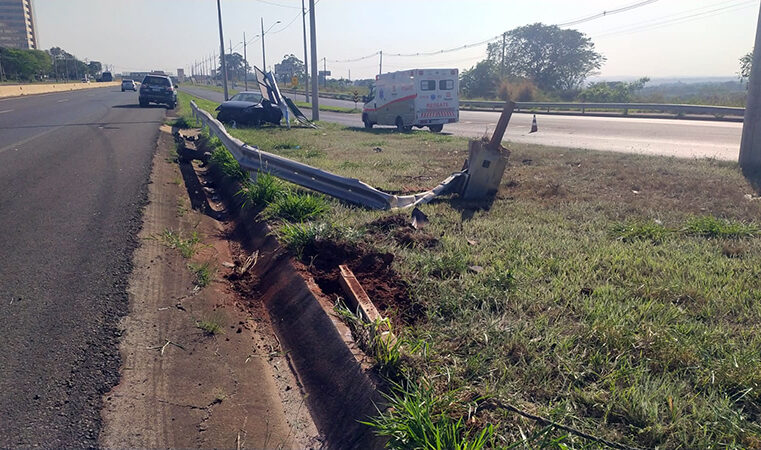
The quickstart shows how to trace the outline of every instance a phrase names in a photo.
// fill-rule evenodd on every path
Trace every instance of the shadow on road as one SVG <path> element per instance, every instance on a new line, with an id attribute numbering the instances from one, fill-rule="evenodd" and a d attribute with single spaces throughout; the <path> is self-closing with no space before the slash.
<path id="1" fill-rule="evenodd" d="M 95 126 L 103 128 L 110 128 L 117 125 L 146 124 L 160 124 L 164 122 L 161 120 L 153 120 L 151 121 L 133 121 L 111 122 L 98 122 L 76 123 L 40 124 L 36 125 L 30 125 L 8 126 L 4 127 L 0 126 L 0 130 L 22 129 L 43 128 L 56 128 L 61 127 L 84 126 Z"/>
<path id="2" fill-rule="evenodd" d="M 123 104 L 119 105 L 115 105 L 111 107 L 113 108 L 128 109 L 148 109 L 155 108 L 170 109 L 165 105 L 156 105 L 158 104 L 148 105 L 143 107 L 138 104 Z"/>

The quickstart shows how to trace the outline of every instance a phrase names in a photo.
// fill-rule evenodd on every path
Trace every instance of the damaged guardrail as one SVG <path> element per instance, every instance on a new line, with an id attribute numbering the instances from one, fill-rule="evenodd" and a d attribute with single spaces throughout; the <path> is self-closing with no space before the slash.
<path id="1" fill-rule="evenodd" d="M 224 126 L 206 111 L 199 108 L 194 101 L 191 101 L 191 109 L 196 120 L 209 129 L 210 133 L 219 138 L 223 144 L 239 163 L 244 170 L 254 173 L 261 171 L 266 172 L 293 183 L 337 198 L 352 203 L 375 209 L 390 209 L 405 208 L 427 203 L 438 196 L 456 192 L 462 194 L 468 191 L 470 175 L 468 169 L 454 173 L 431 190 L 411 195 L 394 195 L 378 190 L 359 180 L 338 175 L 258 149 L 245 143 L 229 134 Z M 491 159 L 500 159 L 500 154 L 479 158 L 479 165 L 483 167 L 504 168 L 504 164 L 491 164 Z M 481 185 L 484 183 L 473 183 L 472 186 Z M 493 185 L 493 178 L 488 184 Z M 500 171 L 497 187 L 501 177 Z M 495 193 L 497 188 L 492 189 Z"/>

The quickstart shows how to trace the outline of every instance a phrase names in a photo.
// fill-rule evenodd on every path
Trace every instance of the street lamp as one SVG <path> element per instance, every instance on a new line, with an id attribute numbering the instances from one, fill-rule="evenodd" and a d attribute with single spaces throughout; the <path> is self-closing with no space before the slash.
<path id="1" fill-rule="evenodd" d="M 262 32 L 261 36 L 262 42 L 262 48 L 263 66 L 262 70 L 266 73 L 266 68 L 265 47 L 264 37 L 267 32 L 268 32 L 276 25 L 280 23 L 281 23 L 281 21 L 277 21 L 273 24 L 272 24 L 265 32 L 263 22 L 263 18 L 261 18 L 261 26 Z"/>

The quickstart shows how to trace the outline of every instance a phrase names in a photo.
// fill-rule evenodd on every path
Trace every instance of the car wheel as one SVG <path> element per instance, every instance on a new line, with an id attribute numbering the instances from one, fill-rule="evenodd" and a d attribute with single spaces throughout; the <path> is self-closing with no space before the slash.
<path id="1" fill-rule="evenodd" d="M 140 107 L 145 108 L 143 107 L 147 107 L 149 102 L 148 102 L 144 100 L 140 99 L 139 102 Z"/>
<path id="2" fill-rule="evenodd" d="M 171 102 L 167 104 L 168 109 L 174 109 L 176 106 L 176 102 Z"/>
<path id="3" fill-rule="evenodd" d="M 436 125 L 431 125 L 429 126 L 429 130 L 432 132 L 437 133 L 441 132 L 443 128 L 443 124 L 438 124 Z"/>
<path id="4" fill-rule="evenodd" d="M 121 92 L 124 92 L 126 90 L 123 88 L 122 87 Z"/>

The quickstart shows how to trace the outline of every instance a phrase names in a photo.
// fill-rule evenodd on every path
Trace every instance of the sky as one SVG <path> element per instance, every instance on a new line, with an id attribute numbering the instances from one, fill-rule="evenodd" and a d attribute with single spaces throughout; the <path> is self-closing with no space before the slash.
<path id="1" fill-rule="evenodd" d="M 561 24 L 631 5 L 645 3 L 628 11 L 606 15 L 580 24 L 567 26 L 587 34 L 606 60 L 598 74 L 605 78 L 648 76 L 652 78 L 734 77 L 739 69 L 739 58 L 753 48 L 760 0 L 607 0 L 319 0 L 315 4 L 317 52 L 320 70 L 325 66 L 334 77 L 369 78 L 378 73 L 380 61 L 377 52 L 383 51 L 383 72 L 414 68 L 443 67 L 469 68 L 486 55 L 486 44 L 468 46 L 494 37 L 516 27 L 533 23 Z M 115 72 L 159 70 L 175 73 L 177 68 L 188 70 L 195 62 L 219 53 L 220 45 L 215 0 L 33 0 L 40 48 L 60 47 L 82 59 L 95 60 L 110 65 Z M 243 54 L 243 35 L 250 42 L 246 47 L 249 64 L 262 67 L 261 18 L 264 20 L 267 68 L 271 67 L 291 52 L 304 61 L 304 48 L 301 14 L 301 0 L 221 0 L 225 48 Z M 400 54 L 434 52 L 454 48 L 461 50 L 427 56 L 394 56 Z M 363 60 L 347 62 L 366 56 Z"/>

